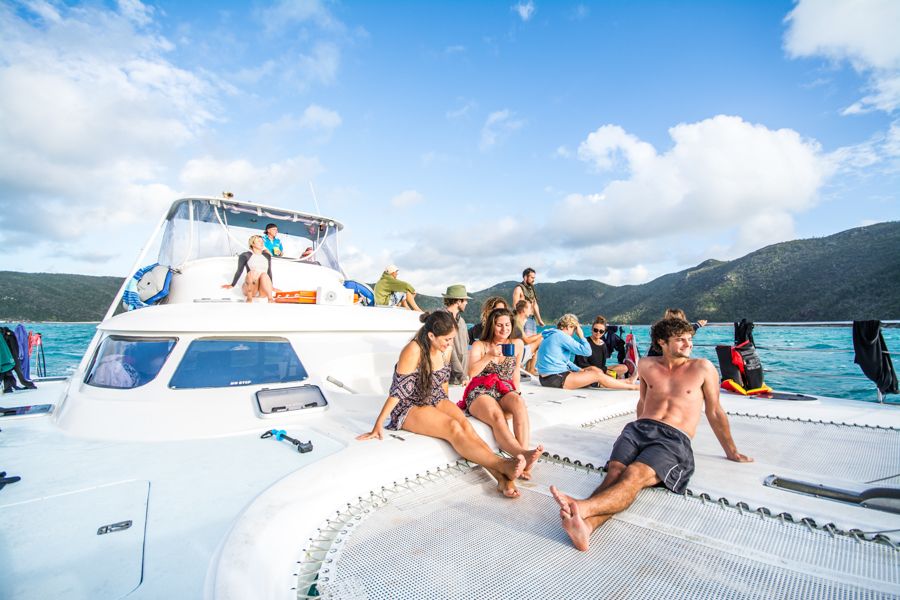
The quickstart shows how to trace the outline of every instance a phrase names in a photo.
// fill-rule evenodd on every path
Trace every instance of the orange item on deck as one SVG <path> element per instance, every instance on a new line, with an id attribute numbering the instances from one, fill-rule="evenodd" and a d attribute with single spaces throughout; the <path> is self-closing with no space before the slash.
<path id="1" fill-rule="evenodd" d="M 278 303 L 315 304 L 317 300 L 317 292 L 314 290 L 296 290 L 298 291 L 276 292 L 274 295 L 274 301 Z"/>

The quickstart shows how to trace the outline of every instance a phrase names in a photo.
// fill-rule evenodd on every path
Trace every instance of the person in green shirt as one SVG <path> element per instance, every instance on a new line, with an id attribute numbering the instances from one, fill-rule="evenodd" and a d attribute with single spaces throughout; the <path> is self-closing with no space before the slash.
<path id="1" fill-rule="evenodd" d="M 397 277 L 399 270 L 396 265 L 389 264 L 385 269 L 381 277 L 374 287 L 375 304 L 383 306 L 400 307 L 422 312 L 415 302 L 416 292 L 412 285 L 404 281 L 398 280 Z"/>

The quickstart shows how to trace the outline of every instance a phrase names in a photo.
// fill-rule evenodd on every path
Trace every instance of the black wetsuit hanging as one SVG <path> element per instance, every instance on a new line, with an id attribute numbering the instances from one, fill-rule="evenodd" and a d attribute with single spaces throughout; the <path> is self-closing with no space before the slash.
<path id="1" fill-rule="evenodd" d="M 860 366 L 864 374 L 875 383 L 882 394 L 898 394 L 898 380 L 885 342 L 881 330 L 881 324 L 879 320 L 853 321 L 853 340 L 855 355 L 854 362 Z"/>
<path id="2" fill-rule="evenodd" d="M 607 325 L 607 331 L 603 334 L 602 338 L 610 351 L 610 355 L 614 350 L 617 354 L 617 362 L 623 365 L 627 354 L 627 349 L 624 339 L 619 334 L 620 326 L 614 325 Z"/>
<path id="3" fill-rule="evenodd" d="M 16 364 L 13 369 L 3 374 L 3 388 L 4 393 L 11 392 L 17 387 L 11 373 L 14 372 L 20 383 L 22 388 L 33 389 L 37 386 L 25 377 L 21 369 L 21 363 L 19 359 L 19 344 L 14 332 L 9 327 L 0 327 L 0 334 L 2 334 L 2 343 L 6 344 Z"/>

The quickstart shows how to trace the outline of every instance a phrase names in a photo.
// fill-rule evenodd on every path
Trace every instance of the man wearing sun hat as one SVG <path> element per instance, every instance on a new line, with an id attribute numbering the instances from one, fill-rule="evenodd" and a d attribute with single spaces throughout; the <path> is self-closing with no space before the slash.
<path id="1" fill-rule="evenodd" d="M 416 292 L 412 285 L 396 278 L 400 268 L 393 264 L 387 264 L 381 277 L 374 287 L 375 305 L 407 308 L 411 310 L 422 312 L 415 301 Z"/>
<path id="2" fill-rule="evenodd" d="M 451 355 L 451 369 L 450 384 L 466 385 L 469 379 L 467 371 L 468 353 L 468 332 L 466 323 L 462 316 L 462 312 L 466 309 L 467 303 L 471 298 L 467 293 L 465 286 L 461 284 L 449 285 L 443 296 L 444 309 L 457 319 L 457 336 L 452 346 Z"/>

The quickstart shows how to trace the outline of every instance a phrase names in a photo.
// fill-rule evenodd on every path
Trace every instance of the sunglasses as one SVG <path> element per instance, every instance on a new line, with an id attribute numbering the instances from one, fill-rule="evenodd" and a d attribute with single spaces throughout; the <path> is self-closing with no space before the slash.
<path id="1" fill-rule="evenodd" d="M 605 333 L 606 329 L 593 328 L 592 331 L 595 333 Z"/>

